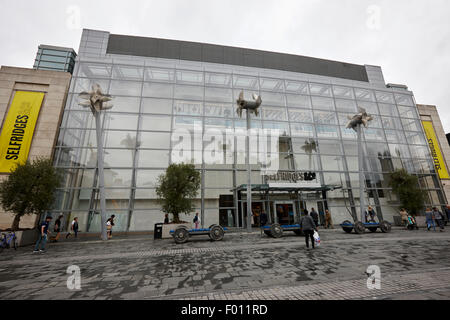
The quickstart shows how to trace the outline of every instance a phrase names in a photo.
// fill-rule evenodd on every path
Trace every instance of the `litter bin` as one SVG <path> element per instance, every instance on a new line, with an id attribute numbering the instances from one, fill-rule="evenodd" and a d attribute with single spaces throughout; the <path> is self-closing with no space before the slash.
<path id="1" fill-rule="evenodd" d="M 157 223 L 156 225 L 155 223 L 154 230 L 154 239 L 162 239 L 162 233 L 163 227 L 163 223 Z"/>

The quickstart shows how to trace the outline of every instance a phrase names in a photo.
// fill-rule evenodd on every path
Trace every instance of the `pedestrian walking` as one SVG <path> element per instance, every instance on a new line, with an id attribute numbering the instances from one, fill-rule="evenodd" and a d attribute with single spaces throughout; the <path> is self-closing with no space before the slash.
<path id="1" fill-rule="evenodd" d="M 444 217 L 442 213 L 435 207 L 433 209 L 434 218 L 436 222 L 440 229 L 440 232 L 443 232 L 445 228 L 444 227 Z"/>
<path id="2" fill-rule="evenodd" d="M 39 227 L 39 237 L 37 241 L 33 252 L 35 253 L 42 252 L 46 252 L 45 246 L 47 241 L 49 230 L 50 221 L 52 220 L 52 216 L 47 216 L 44 222 L 41 223 Z M 41 247 L 40 249 L 38 248 Z"/>
<path id="3" fill-rule="evenodd" d="M 71 232 L 74 232 L 75 238 L 77 239 L 78 232 L 79 230 L 78 217 L 75 217 L 72 222 L 71 225 L 69 233 L 66 235 L 66 239 L 70 237 L 71 236 Z"/>
<path id="4" fill-rule="evenodd" d="M 198 212 L 197 212 L 193 220 L 193 222 L 195 225 L 195 229 L 199 229 L 200 220 L 198 216 Z"/>
<path id="5" fill-rule="evenodd" d="M 309 240 L 311 240 L 313 250 L 315 247 L 314 231 L 317 231 L 317 226 L 311 216 L 307 214 L 307 215 L 303 216 L 300 221 L 300 227 L 303 232 L 305 236 L 305 240 L 307 249 L 309 249 Z"/>
<path id="6" fill-rule="evenodd" d="M 313 219 L 316 226 L 320 225 L 319 224 L 319 218 L 318 213 L 314 210 L 316 209 L 312 208 L 311 209 L 310 215 L 312 219 Z"/>
<path id="7" fill-rule="evenodd" d="M 405 227 L 406 230 L 408 226 L 408 213 L 405 208 L 402 208 L 399 213 L 401 217 L 402 223 Z"/>
<path id="8" fill-rule="evenodd" d="M 427 227 L 427 230 L 430 231 L 432 225 L 434 231 L 436 231 L 435 224 L 434 214 L 432 210 L 428 207 L 426 210 L 425 214 Z"/>
<path id="9" fill-rule="evenodd" d="M 54 231 L 56 234 L 56 235 L 52 240 L 52 242 L 58 242 L 60 236 L 61 230 L 61 221 L 63 217 L 61 214 L 55 222 L 54 227 Z"/>
<path id="10" fill-rule="evenodd" d="M 112 215 L 107 221 L 106 223 L 108 239 L 111 239 L 112 237 L 112 230 L 114 225 L 115 225 L 114 223 L 115 215 Z"/>
<path id="11" fill-rule="evenodd" d="M 267 223 L 268 219 L 267 215 L 263 209 L 262 211 L 260 221 L 261 222 L 261 226 L 265 226 Z"/>
<path id="12" fill-rule="evenodd" d="M 325 228 L 327 229 L 331 227 L 331 229 L 335 229 L 334 228 L 332 220 L 331 214 L 329 210 L 325 210 Z"/>
<path id="13" fill-rule="evenodd" d="M 447 205 L 445 209 L 445 212 L 447 216 L 447 221 L 450 221 L 450 205 Z"/>

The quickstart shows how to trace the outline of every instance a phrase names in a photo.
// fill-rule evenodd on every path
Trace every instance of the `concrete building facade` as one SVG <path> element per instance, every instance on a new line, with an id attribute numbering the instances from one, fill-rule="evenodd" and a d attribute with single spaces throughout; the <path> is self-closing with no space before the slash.
<path id="1" fill-rule="evenodd" d="M 71 74 L 67 72 L 40 70 L 2 66 L 0 69 L 0 121 L 3 130 L 3 125 L 16 91 L 21 91 L 40 92 L 44 93 L 44 98 L 37 121 L 28 157 L 30 161 L 39 157 L 45 157 L 49 158 L 53 157 L 54 148 L 58 136 L 59 126 L 63 113 L 71 78 Z M 4 212 L 0 208 L 0 229 L 6 229 L 10 227 L 13 220 L 13 215 Z M 36 216 L 27 216 L 22 218 L 20 225 L 21 228 L 33 228 L 36 221 Z M 0 174 L 0 180 L 7 178 L 8 174 Z"/>

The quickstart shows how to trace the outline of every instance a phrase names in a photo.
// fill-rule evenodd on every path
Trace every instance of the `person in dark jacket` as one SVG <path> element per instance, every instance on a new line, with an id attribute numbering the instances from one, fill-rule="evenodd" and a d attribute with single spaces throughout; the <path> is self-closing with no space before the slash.
<path id="1" fill-rule="evenodd" d="M 267 215 L 263 209 L 262 211 L 260 221 L 261 222 L 261 226 L 265 226 L 267 223 L 268 219 Z"/>
<path id="2" fill-rule="evenodd" d="M 315 225 L 318 226 L 319 226 L 319 216 L 317 212 L 316 212 L 314 208 L 311 208 L 310 216 L 311 216 L 314 221 Z"/>
<path id="3" fill-rule="evenodd" d="M 433 208 L 433 212 L 435 219 L 435 220 L 440 229 L 440 232 L 443 232 L 444 230 L 444 217 L 442 213 L 435 207 Z"/>
<path id="4" fill-rule="evenodd" d="M 311 239 L 312 246 L 313 250 L 315 248 L 314 231 L 317 231 L 317 226 L 311 216 L 307 214 L 307 215 L 303 216 L 300 221 L 300 226 L 303 231 L 305 235 L 306 246 L 308 250 L 309 248 L 309 240 Z"/>

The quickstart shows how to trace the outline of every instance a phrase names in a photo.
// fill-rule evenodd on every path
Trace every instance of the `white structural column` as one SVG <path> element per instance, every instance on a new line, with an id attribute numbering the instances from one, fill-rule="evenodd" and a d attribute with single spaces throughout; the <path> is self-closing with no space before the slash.
<path id="1" fill-rule="evenodd" d="M 364 187 L 365 183 L 364 172 L 364 165 L 363 167 L 364 155 L 362 141 L 362 129 L 361 124 L 358 124 L 357 127 L 358 150 L 358 158 L 359 178 L 359 182 L 360 186 L 359 190 L 360 194 L 360 216 L 361 222 L 365 222 L 365 202 Z"/>
<path id="2" fill-rule="evenodd" d="M 101 232 L 102 240 L 107 241 L 106 220 L 107 220 L 106 213 L 106 202 L 104 180 L 104 163 L 103 154 L 104 156 L 103 141 L 102 128 L 100 118 L 100 112 L 95 112 L 94 115 L 96 122 L 97 146 L 98 151 L 97 154 L 98 176 L 99 176 L 98 182 L 99 186 L 100 203 L 101 219 L 101 226 L 102 224 Z"/>
<path id="3" fill-rule="evenodd" d="M 250 122 L 250 111 L 251 110 L 247 109 L 246 114 L 247 126 L 246 145 L 247 153 L 246 162 L 248 174 L 247 187 L 247 229 L 249 233 L 252 231 L 251 225 L 252 213 L 252 196 L 251 177 L 250 152 L 250 131 L 251 127 Z"/>

